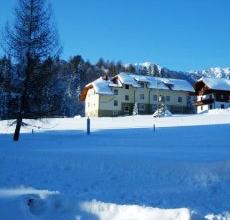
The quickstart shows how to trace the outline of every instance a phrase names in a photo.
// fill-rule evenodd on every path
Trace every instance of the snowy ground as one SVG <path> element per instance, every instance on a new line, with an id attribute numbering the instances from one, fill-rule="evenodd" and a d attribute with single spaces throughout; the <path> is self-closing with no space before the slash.
<path id="1" fill-rule="evenodd" d="M 33 125 L 23 129 L 21 140 L 17 143 L 12 142 L 13 127 L 7 126 L 13 122 L 0 121 L 0 219 L 9 220 L 106 220 L 167 220 L 230 219 L 230 157 L 230 144 L 229 140 L 230 122 L 230 115 L 229 111 L 213 112 L 208 114 L 185 116 L 176 116 L 167 118 L 155 119 L 151 116 L 141 116 L 91 119 L 92 131 L 90 137 L 85 134 L 86 118 L 66 119 L 54 119 L 38 121 L 26 121 L 26 123 Z M 155 133 L 153 127 L 155 123 L 156 128 Z"/>

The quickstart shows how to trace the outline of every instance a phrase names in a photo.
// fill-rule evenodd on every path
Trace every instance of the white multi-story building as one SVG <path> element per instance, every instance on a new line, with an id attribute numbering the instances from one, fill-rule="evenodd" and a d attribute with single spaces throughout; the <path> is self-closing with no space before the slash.
<path id="1" fill-rule="evenodd" d="M 102 77 L 85 86 L 80 96 L 81 100 L 85 102 L 85 116 L 101 117 L 106 116 L 128 115 L 132 114 L 135 103 L 137 103 L 139 114 L 150 114 L 156 111 L 160 104 L 164 104 L 173 113 L 189 113 L 192 111 L 191 104 L 191 96 L 195 92 L 190 83 L 185 80 L 163 78 L 139 75 L 125 73 L 121 73 L 112 78 Z"/>

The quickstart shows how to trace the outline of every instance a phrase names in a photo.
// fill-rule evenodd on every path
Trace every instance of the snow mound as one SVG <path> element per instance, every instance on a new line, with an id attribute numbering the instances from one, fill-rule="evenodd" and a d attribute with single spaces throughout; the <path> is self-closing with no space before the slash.
<path id="1" fill-rule="evenodd" d="M 230 218 L 230 213 L 228 212 L 226 212 L 226 213 L 214 215 L 215 214 L 209 214 L 205 216 L 205 219 L 210 220 L 229 220 Z"/>
<path id="2" fill-rule="evenodd" d="M 99 220 L 132 220 L 167 220 L 190 220 L 190 212 L 189 210 L 185 208 L 175 209 L 162 209 L 149 207 L 145 207 L 136 205 L 118 205 L 116 204 L 99 202 L 95 200 L 91 201 L 93 202 L 88 202 L 82 203 L 81 208 L 86 211 L 97 216 Z"/>
<path id="3" fill-rule="evenodd" d="M 208 114 L 212 115 L 225 114 L 229 114 L 230 112 L 230 108 L 226 109 L 217 109 L 207 110 L 200 113 L 201 114 Z"/>
<path id="4" fill-rule="evenodd" d="M 81 115 L 78 115 L 74 116 L 74 119 L 77 120 L 81 118 Z"/>
<path id="5" fill-rule="evenodd" d="M 171 117 L 172 115 L 172 114 L 169 110 L 165 109 L 167 110 L 162 109 L 158 109 L 160 110 L 155 111 L 153 115 L 153 117 Z"/>

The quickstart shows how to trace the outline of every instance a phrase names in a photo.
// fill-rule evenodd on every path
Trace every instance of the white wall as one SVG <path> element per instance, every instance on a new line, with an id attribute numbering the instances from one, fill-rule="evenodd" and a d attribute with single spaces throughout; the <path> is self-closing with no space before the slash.
<path id="1" fill-rule="evenodd" d="M 88 116 L 94 117 L 98 116 L 99 100 L 99 95 L 94 92 L 96 91 L 92 88 L 88 90 L 85 101 L 85 115 Z"/>
<path id="2" fill-rule="evenodd" d="M 203 105 L 201 106 L 197 106 L 197 112 L 198 114 L 205 111 L 209 110 L 209 105 Z"/>
<path id="3" fill-rule="evenodd" d="M 229 108 L 230 108 L 230 103 L 222 102 L 214 102 L 214 103 L 206 105 L 201 106 L 197 106 L 197 113 L 199 113 L 212 109 L 221 109 L 221 105 L 225 106 L 224 107 L 224 109 Z M 210 105 L 212 105 L 212 108 L 210 108 Z"/>

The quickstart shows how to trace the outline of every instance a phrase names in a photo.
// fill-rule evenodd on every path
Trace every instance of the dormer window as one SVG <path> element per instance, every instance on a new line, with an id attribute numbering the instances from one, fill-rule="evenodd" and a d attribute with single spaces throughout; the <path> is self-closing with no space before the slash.
<path id="1" fill-rule="evenodd" d="M 113 78 L 112 81 L 114 84 L 118 84 L 118 79 L 117 78 Z"/>
<path id="2" fill-rule="evenodd" d="M 127 89 L 129 89 L 129 85 L 125 85 L 125 89 L 129 90 Z"/>
<path id="3" fill-rule="evenodd" d="M 140 82 L 141 89 L 142 88 L 144 88 L 144 82 Z"/>

